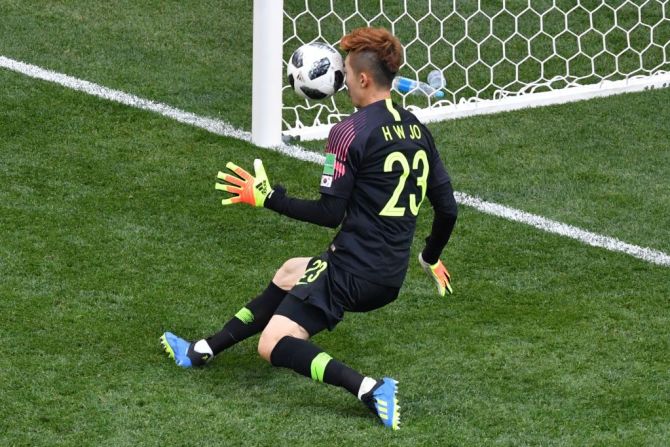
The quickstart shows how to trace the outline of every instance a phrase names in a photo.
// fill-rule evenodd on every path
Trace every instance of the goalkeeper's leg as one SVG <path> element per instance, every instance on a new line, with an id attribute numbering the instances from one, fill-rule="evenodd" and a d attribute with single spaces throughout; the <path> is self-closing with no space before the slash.
<path id="1" fill-rule="evenodd" d="M 169 332 L 163 334 L 161 341 L 165 349 L 178 365 L 183 367 L 202 366 L 214 356 L 237 343 L 261 332 L 265 327 L 286 294 L 303 274 L 310 258 L 294 258 L 285 262 L 277 272 L 268 286 L 263 292 L 238 311 L 223 327 L 220 331 L 206 338 L 193 342 L 187 341 Z"/>
<path id="2" fill-rule="evenodd" d="M 397 382 L 389 378 L 384 378 L 378 381 L 370 377 L 366 377 L 343 363 L 334 359 L 319 347 L 307 340 L 311 336 L 328 326 L 317 309 L 298 301 L 294 296 L 288 295 L 282 307 L 285 312 L 288 303 L 292 301 L 294 306 L 303 306 L 302 312 L 310 313 L 313 318 L 309 318 L 309 330 L 284 315 L 275 314 L 264 330 L 259 341 L 259 354 L 274 366 L 289 368 L 302 375 L 317 381 L 344 388 L 359 399 L 376 415 L 385 426 L 394 429 L 399 429 L 400 408 L 397 402 Z"/>
<path id="3" fill-rule="evenodd" d="M 258 349 L 261 357 L 275 366 L 289 368 L 300 374 L 318 381 L 341 387 L 358 397 L 358 393 L 365 377 L 356 371 L 333 359 L 320 348 L 309 341 L 310 334 L 302 326 L 282 315 L 274 315 L 263 332 L 259 341 Z"/>
<path id="4" fill-rule="evenodd" d="M 258 296 L 252 300 L 238 311 L 223 327 L 220 331 L 210 336 L 205 339 L 213 354 L 216 355 L 235 344 L 261 332 L 268 322 L 270 318 L 285 295 L 286 291 L 277 286 L 274 282 L 270 282 L 267 288 Z"/>

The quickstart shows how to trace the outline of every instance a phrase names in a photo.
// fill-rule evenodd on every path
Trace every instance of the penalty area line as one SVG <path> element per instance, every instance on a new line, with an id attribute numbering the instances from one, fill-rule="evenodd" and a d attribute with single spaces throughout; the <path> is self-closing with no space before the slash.
<path id="1" fill-rule="evenodd" d="M 233 138 L 251 143 L 251 133 L 236 128 L 222 120 L 200 116 L 168 105 L 102 86 L 94 83 L 6 57 L 0 55 L 0 67 L 17 72 L 30 77 L 54 83 L 70 89 L 135 108 L 153 112 L 185 124 L 191 125 L 221 136 Z M 650 263 L 666 267 L 670 266 L 670 255 L 654 249 L 629 244 L 620 240 L 591 232 L 566 224 L 502 205 L 491 202 L 460 192 L 455 192 L 457 202 L 476 209 L 481 212 L 532 226 L 543 231 L 571 238 L 588 245 L 626 254 Z M 324 156 L 295 145 L 284 144 L 269 149 L 293 158 L 318 164 L 323 164 Z"/>

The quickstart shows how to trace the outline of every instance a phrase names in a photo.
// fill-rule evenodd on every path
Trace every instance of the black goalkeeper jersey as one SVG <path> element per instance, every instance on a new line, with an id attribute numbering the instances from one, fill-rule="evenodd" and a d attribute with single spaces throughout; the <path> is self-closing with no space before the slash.
<path id="1" fill-rule="evenodd" d="M 397 106 L 388 99 L 373 103 L 361 109 L 333 127 L 329 134 L 326 150 L 326 157 L 320 192 L 348 200 L 345 217 L 339 232 L 332 242 L 330 259 L 333 264 L 377 284 L 400 287 L 406 274 L 418 211 L 427 191 L 451 180 L 440 158 L 428 129 L 420 123 L 413 114 Z"/>

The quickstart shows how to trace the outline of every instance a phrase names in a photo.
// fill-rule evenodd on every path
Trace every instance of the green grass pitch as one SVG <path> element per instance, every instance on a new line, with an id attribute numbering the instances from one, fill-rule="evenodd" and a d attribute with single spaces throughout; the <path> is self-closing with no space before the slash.
<path id="1" fill-rule="evenodd" d="M 278 266 L 288 257 L 320 253 L 335 233 L 287 219 L 266 210 L 221 206 L 213 186 L 216 173 L 229 159 L 245 167 L 261 156 L 270 177 L 299 197 L 316 197 L 321 168 L 172 121 L 0 69 L 0 446 L 112 446 L 243 445 L 664 446 L 670 444 L 670 269 L 461 207 L 459 221 L 444 258 L 454 278 L 455 295 L 439 300 L 418 266 L 413 264 L 397 302 L 371 314 L 351 315 L 334 331 L 314 338 L 331 355 L 370 375 L 398 378 L 403 422 L 400 432 L 385 431 L 348 393 L 266 365 L 256 354 L 256 338 L 236 346 L 201 371 L 179 370 L 161 351 L 157 339 L 165 329 L 190 338 L 212 333 L 265 286 Z M 665 89 L 560 106 L 430 125 L 454 181 L 454 189 L 636 244 L 670 253 L 670 108 L 670 90 Z M 251 2 L 85 2 L 10 1 L 0 2 L 0 54 L 226 121 L 245 129 L 250 128 Z M 419 251 L 432 221 L 428 205 L 420 216 L 414 253 Z"/>

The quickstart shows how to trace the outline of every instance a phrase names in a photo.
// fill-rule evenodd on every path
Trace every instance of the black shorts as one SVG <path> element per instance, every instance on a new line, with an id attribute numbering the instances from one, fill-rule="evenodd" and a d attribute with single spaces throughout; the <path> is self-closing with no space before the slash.
<path id="1" fill-rule="evenodd" d="M 312 258 L 309 262 L 303 276 L 288 293 L 274 313 L 284 316 L 301 325 L 312 336 L 326 328 L 332 330 L 343 318 L 345 311 L 354 312 L 365 312 L 379 308 L 391 302 L 397 298 L 400 288 L 376 284 L 337 267 L 328 261 L 328 251 L 320 256 Z"/>

